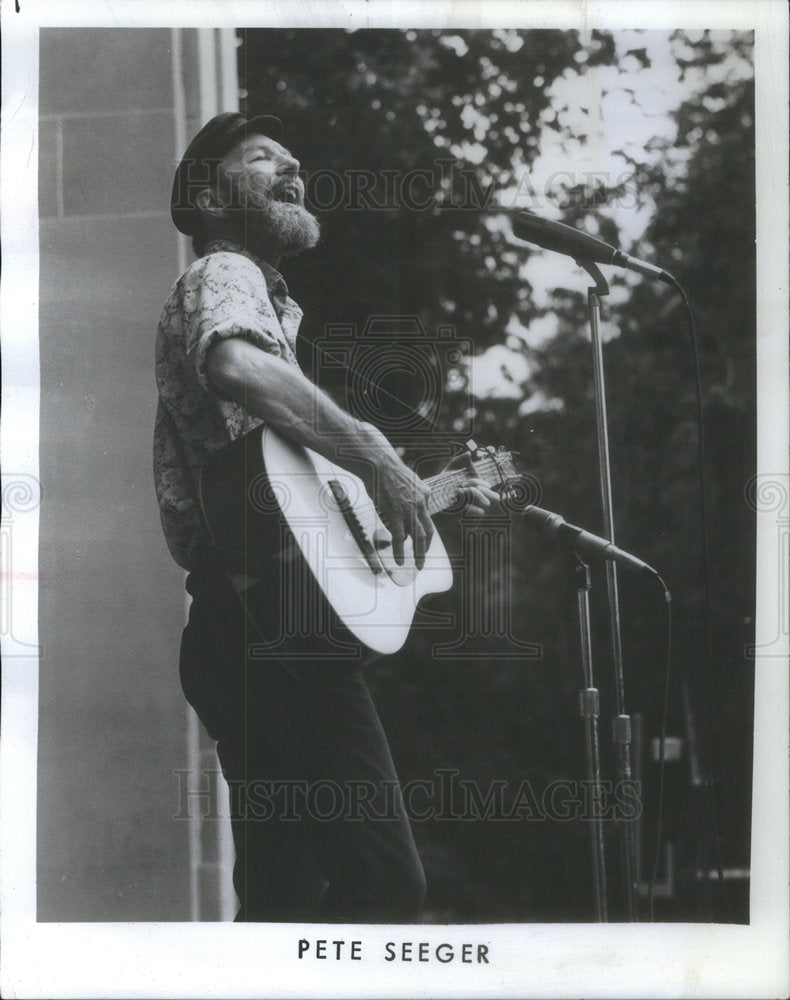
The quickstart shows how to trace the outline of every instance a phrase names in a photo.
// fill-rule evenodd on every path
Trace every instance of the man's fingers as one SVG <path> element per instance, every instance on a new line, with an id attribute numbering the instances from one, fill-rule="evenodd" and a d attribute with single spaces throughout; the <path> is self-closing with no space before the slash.
<path id="1" fill-rule="evenodd" d="M 466 503 L 465 512 L 471 512 L 473 507 L 476 510 L 481 510 L 484 514 L 491 506 L 492 502 L 498 500 L 497 495 L 491 490 L 481 483 L 480 485 L 471 485 L 466 487 L 461 491 Z"/>
<path id="2" fill-rule="evenodd" d="M 491 500 L 480 488 L 471 487 L 469 491 L 470 496 L 469 499 L 470 506 L 473 505 L 484 510 L 490 509 L 491 504 Z"/>
<path id="3" fill-rule="evenodd" d="M 404 559 L 404 540 L 406 536 L 402 523 L 398 522 L 392 526 L 391 532 L 392 536 L 392 543 L 393 557 L 397 565 L 403 565 Z"/>
<path id="4" fill-rule="evenodd" d="M 429 513 L 424 509 L 419 515 L 421 524 L 425 534 L 425 540 L 426 550 L 430 545 L 431 541 L 435 532 L 435 528 L 433 522 Z"/>
<path id="5" fill-rule="evenodd" d="M 413 542 L 414 556 L 415 564 L 418 570 L 422 569 L 425 561 L 426 543 L 426 532 L 420 522 L 415 522 L 411 533 Z"/>
<path id="6" fill-rule="evenodd" d="M 464 487 L 460 489 L 459 494 L 464 502 L 463 512 L 465 516 L 476 519 L 483 518 L 489 511 L 493 504 L 498 504 L 502 498 L 483 481 L 478 479 L 472 479 Z"/>
<path id="7" fill-rule="evenodd" d="M 469 481 L 469 487 L 486 497 L 490 502 L 497 502 L 501 497 L 482 480 L 474 478 Z"/>
<path id="8" fill-rule="evenodd" d="M 424 565 L 426 552 L 434 533 L 433 525 L 426 506 L 431 491 L 404 466 L 404 473 L 391 482 L 386 476 L 382 482 L 379 497 L 381 515 L 385 523 L 390 524 L 392 537 L 392 552 L 395 563 L 399 566 L 403 566 L 405 559 L 404 543 L 407 537 L 411 537 L 412 543 L 411 547 L 416 568 L 420 571 Z"/>

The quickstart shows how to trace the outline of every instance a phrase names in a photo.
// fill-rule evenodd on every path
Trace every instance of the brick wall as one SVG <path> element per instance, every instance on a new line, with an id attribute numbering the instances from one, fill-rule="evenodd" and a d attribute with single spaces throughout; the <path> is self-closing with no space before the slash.
<path id="1" fill-rule="evenodd" d="M 153 365 L 154 337 L 160 309 L 186 255 L 169 218 L 169 193 L 178 140 L 189 134 L 219 91 L 200 69 L 207 39 L 194 30 L 144 29 L 43 29 L 40 38 L 40 302 L 41 430 L 40 640 L 41 644 L 38 853 L 39 920 L 185 920 L 190 916 L 187 823 L 173 818 L 178 810 L 176 769 L 186 767 L 185 705 L 178 681 L 178 646 L 184 611 L 182 573 L 169 558 L 160 530 L 151 476 L 151 439 L 156 402 Z"/>

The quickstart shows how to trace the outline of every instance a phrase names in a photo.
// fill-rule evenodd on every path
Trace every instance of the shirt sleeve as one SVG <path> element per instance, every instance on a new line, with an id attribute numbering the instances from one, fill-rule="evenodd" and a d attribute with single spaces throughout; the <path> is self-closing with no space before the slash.
<path id="1" fill-rule="evenodd" d="M 184 276 L 183 307 L 185 344 L 187 357 L 193 365 L 199 384 L 206 391 L 216 393 L 206 376 L 206 359 L 209 348 L 215 341 L 232 337 L 241 337 L 270 354 L 280 357 L 287 346 L 281 327 L 271 303 L 263 274 L 253 262 L 238 253 L 218 252 L 197 261 Z"/>

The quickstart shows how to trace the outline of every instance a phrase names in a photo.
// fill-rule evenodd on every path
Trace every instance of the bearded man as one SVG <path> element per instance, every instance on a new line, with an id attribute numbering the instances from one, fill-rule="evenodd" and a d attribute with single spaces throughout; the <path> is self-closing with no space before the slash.
<path id="1" fill-rule="evenodd" d="M 204 461 L 263 422 L 297 445 L 306 446 L 360 476 L 391 531 L 393 556 L 401 563 L 408 538 L 420 569 L 434 529 L 425 504 L 428 492 L 379 431 L 339 408 L 304 376 L 296 361 L 295 339 L 302 314 L 278 270 L 281 260 L 314 246 L 319 239 L 319 222 L 306 210 L 299 162 L 280 142 L 282 127 L 277 118 L 226 113 L 214 117 L 193 139 L 175 173 L 170 212 L 177 229 L 192 237 L 197 258 L 174 286 L 162 313 L 157 340 L 158 409 L 154 447 L 155 481 L 165 537 L 174 559 L 188 572 L 187 588 L 193 599 L 181 646 L 180 674 L 184 692 L 214 741 L 231 793 L 231 818 L 236 854 L 233 878 L 240 905 L 237 921 L 407 922 L 417 920 L 425 892 L 424 875 L 405 811 L 386 737 L 363 679 L 360 659 L 324 661 L 317 640 L 314 659 L 300 657 L 297 669 L 277 656 L 249 652 L 276 630 L 287 595 L 274 574 L 250 575 L 246 564 L 233 566 L 218 558 L 200 514 L 197 484 Z M 364 795 L 365 809 L 324 819 L 296 806 L 286 790 L 318 786 Z M 466 499 L 480 513 L 493 495 L 472 487 Z M 266 799 L 266 809 L 250 809 L 251 802 Z"/>

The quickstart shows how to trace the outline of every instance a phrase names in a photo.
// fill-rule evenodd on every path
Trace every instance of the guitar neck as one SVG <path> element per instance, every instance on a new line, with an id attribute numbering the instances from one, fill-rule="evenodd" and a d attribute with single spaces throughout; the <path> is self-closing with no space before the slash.
<path id="1" fill-rule="evenodd" d="M 427 504 L 429 514 L 433 515 L 450 507 L 457 499 L 461 489 L 468 484 L 470 477 L 469 473 L 464 471 L 458 471 L 452 474 L 445 473 L 424 479 L 423 482 L 430 487 L 431 491 Z"/>
<path id="2" fill-rule="evenodd" d="M 457 500 L 460 490 L 467 486 L 472 478 L 480 479 L 490 486 L 499 486 L 503 481 L 503 476 L 495 460 L 490 457 L 485 457 L 475 463 L 475 469 L 473 473 L 466 469 L 462 469 L 445 472 L 426 478 L 422 481 L 432 490 L 427 504 L 429 514 L 433 515 L 448 508 Z"/>

